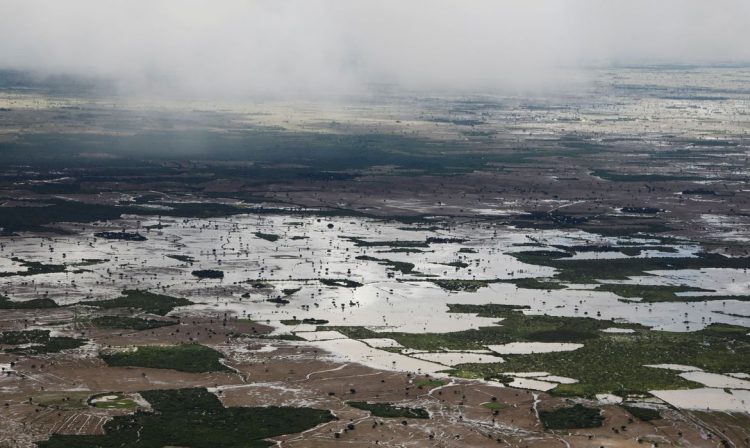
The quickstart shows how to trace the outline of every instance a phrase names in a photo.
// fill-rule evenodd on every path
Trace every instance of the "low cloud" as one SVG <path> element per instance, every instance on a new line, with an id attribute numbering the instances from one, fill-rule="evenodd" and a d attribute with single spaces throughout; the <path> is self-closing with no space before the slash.
<path id="1" fill-rule="evenodd" d="M 215 95 L 322 95 L 360 92 L 380 83 L 436 91 L 468 91 L 535 88 L 556 84 L 571 71 L 584 66 L 618 64 L 744 63 L 750 61 L 750 2 L 743 0 L 542 0 L 538 1 L 444 0 L 219 0 L 4 0 L 0 6 L 0 68 L 109 78 L 127 90 Z"/>

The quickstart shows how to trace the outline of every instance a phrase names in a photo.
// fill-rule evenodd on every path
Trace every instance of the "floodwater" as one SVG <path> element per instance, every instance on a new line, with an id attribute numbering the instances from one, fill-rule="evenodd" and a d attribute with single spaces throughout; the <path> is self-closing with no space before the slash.
<path id="1" fill-rule="evenodd" d="M 49 238 L 30 235 L 0 238 L 0 273 L 24 271 L 20 260 L 69 265 L 66 272 L 34 275 L 0 277 L 0 291 L 17 301 L 48 297 L 61 304 L 115 298 L 125 289 L 141 289 L 187 298 L 196 303 L 188 308 L 250 319 L 276 327 L 275 334 L 294 332 L 310 344 L 330 352 L 339 359 L 389 369 L 435 374 L 459 363 L 502 362 L 502 358 L 486 352 L 390 352 L 379 348 L 400 348 L 396 340 L 381 338 L 353 341 L 340 332 L 315 332 L 317 324 L 284 325 L 283 320 L 318 319 L 331 326 L 361 326 L 377 332 L 436 333 L 467 330 L 502 324 L 500 319 L 448 312 L 448 304 L 494 304 L 528 306 L 526 313 L 599 318 L 614 321 L 605 332 L 628 332 L 616 326 L 621 322 L 637 323 L 664 330 L 694 331 L 716 322 L 750 326 L 746 302 L 733 301 L 641 303 L 626 301 L 612 293 L 594 290 L 592 285 L 572 285 L 560 290 L 521 289 L 510 283 L 493 283 L 474 291 L 446 291 L 428 280 L 437 279 L 485 280 L 552 277 L 555 269 L 521 263 L 510 253 L 525 250 L 555 250 L 552 245 L 662 245 L 656 240 L 607 238 L 575 230 L 522 230 L 487 222 L 434 223 L 436 230 L 390 221 L 353 218 L 323 218 L 250 214 L 219 219 L 185 219 L 130 216 L 107 224 L 72 224 L 64 226 L 74 234 Z M 750 293 L 750 273 L 736 269 L 702 269 L 652 272 L 623 282 L 694 286 L 717 291 L 706 294 L 737 295 Z M 548 352 L 581 348 L 580 344 L 522 342 L 487 347 L 498 355 Z M 525 376 L 520 371 L 511 385 L 544 391 L 575 379 L 549 375 Z M 140 242 L 94 238 L 94 232 L 124 230 L 144 235 L 149 240 Z M 677 252 L 647 251 L 639 256 L 692 256 L 701 248 L 682 241 L 672 246 Z M 190 273 L 199 269 L 220 269 L 224 279 L 199 279 Z M 347 279 L 363 285 L 355 288 L 325 285 L 317 279 Z M 579 253 L 575 256 L 598 259 L 621 258 L 623 253 Z M 413 270 L 405 273 L 395 269 L 394 263 L 413 263 Z M 181 261 L 168 256 L 192 256 L 193 262 Z M 256 233 L 279 236 L 275 242 L 260 237 Z"/>

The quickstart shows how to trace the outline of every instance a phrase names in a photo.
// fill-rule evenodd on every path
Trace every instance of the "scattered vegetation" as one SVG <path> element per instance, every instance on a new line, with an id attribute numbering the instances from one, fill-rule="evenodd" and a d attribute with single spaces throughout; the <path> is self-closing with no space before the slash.
<path id="1" fill-rule="evenodd" d="M 655 214 L 664 211 L 658 208 L 648 207 L 636 207 L 630 206 L 632 207 L 622 207 L 621 210 L 624 213 L 648 214 Z"/>
<path id="2" fill-rule="evenodd" d="M 38 406 L 50 408 L 58 410 L 76 410 L 87 409 L 86 401 L 90 395 L 90 392 L 86 391 L 62 391 L 58 392 L 45 392 L 31 397 L 31 402 Z"/>
<path id="3" fill-rule="evenodd" d="M 116 316 L 100 316 L 92 319 L 91 323 L 99 328 L 122 329 L 131 329 L 140 331 L 145 330 L 158 328 L 166 326 L 176 325 L 178 321 L 172 321 L 149 319 L 144 319 L 132 317 Z"/>

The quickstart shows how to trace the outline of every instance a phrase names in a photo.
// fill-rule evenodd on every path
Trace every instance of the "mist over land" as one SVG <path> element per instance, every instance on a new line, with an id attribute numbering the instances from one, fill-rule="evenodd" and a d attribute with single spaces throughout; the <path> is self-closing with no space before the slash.
<path id="1" fill-rule="evenodd" d="M 65 75 L 103 78 L 127 94 L 174 95 L 235 97 L 239 96 L 316 97 L 368 92 L 373 86 L 386 85 L 431 92 L 507 92 L 552 89 L 580 79 L 580 67 L 643 64 L 733 64 L 750 62 L 750 31 L 747 26 L 750 8 L 747 2 L 734 0 L 707 1 L 685 0 L 610 2 L 587 0 L 527 2 L 421 0 L 408 2 L 371 0 L 352 2 L 321 0 L 293 1 L 233 1 L 213 2 L 196 0 L 130 1 L 73 0 L 64 2 L 5 0 L 0 15 L 0 68 L 32 71 L 42 75 Z"/>

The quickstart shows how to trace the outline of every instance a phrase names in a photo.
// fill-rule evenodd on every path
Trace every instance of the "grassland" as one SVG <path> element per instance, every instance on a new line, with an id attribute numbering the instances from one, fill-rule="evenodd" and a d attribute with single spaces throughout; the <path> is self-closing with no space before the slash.
<path id="1" fill-rule="evenodd" d="M 140 346 L 134 351 L 122 351 L 100 354 L 101 358 L 110 366 L 135 367 L 170 369 L 186 372 L 207 372 L 228 371 L 232 370 L 220 362 L 222 355 L 217 350 L 198 344 L 182 344 L 171 346 Z"/>
<path id="2" fill-rule="evenodd" d="M 415 385 L 419 388 L 423 388 L 430 389 L 443 386 L 445 382 L 435 379 L 429 378 L 426 378 L 415 381 Z"/>
<path id="3" fill-rule="evenodd" d="M 104 425 L 104 435 L 53 435 L 49 440 L 38 443 L 39 448 L 113 448 L 118 447 L 147 448 L 161 448 L 167 446 L 177 446 L 189 448 L 250 448 L 265 447 L 273 445 L 263 439 L 303 431 L 334 419 L 329 411 L 306 408 L 276 407 L 247 407 L 225 408 L 217 398 L 204 389 L 144 390 L 141 395 L 150 403 L 155 412 L 149 413 L 139 411 L 132 415 L 116 416 Z"/>
<path id="4" fill-rule="evenodd" d="M 106 393 L 93 395 L 89 400 L 90 404 L 97 408 L 108 409 L 132 409 L 138 407 L 138 404 L 132 399 L 126 396 L 120 394 Z M 115 395 L 116 398 L 104 400 L 97 400 L 99 397 Z"/>
<path id="5" fill-rule="evenodd" d="M 46 407 L 58 410 L 79 410 L 88 408 L 87 407 L 86 401 L 92 393 L 85 391 L 47 391 L 31 397 L 31 402 L 39 406 Z"/>

